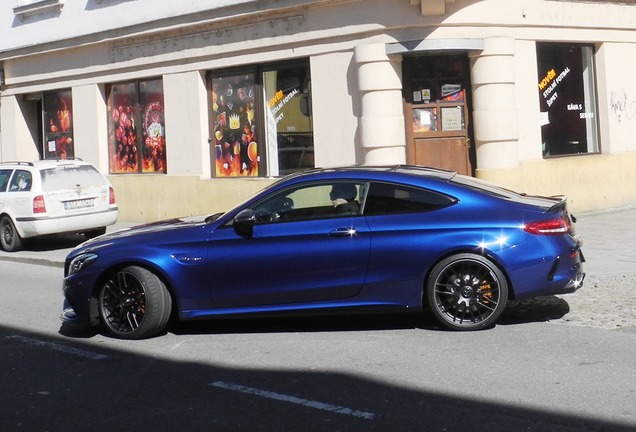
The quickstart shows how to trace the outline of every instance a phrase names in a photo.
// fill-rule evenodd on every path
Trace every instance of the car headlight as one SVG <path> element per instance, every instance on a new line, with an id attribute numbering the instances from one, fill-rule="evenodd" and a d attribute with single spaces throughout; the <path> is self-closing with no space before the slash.
<path id="1" fill-rule="evenodd" d="M 69 265 L 68 272 L 69 276 L 78 272 L 85 268 L 95 261 L 98 257 L 98 255 L 94 253 L 84 253 L 79 255 L 72 259 Z"/>

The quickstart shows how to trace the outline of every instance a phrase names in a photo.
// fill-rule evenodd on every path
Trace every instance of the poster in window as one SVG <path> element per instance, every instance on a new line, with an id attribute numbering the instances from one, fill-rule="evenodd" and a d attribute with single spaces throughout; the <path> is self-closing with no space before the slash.
<path id="1" fill-rule="evenodd" d="M 417 133 L 424 132 L 429 132 L 437 130 L 437 108 L 433 107 L 431 108 L 419 108 L 413 109 L 413 132 Z"/>
<path id="2" fill-rule="evenodd" d="M 453 107 L 441 108 L 441 112 L 442 116 L 441 120 L 442 130 L 445 131 L 458 131 L 464 129 L 464 125 L 463 110 L 461 106 Z"/>
<path id="3" fill-rule="evenodd" d="M 166 148 L 163 91 L 162 80 L 144 81 L 115 84 L 108 87 L 108 124 L 110 173 L 166 173 Z"/>
<path id="4" fill-rule="evenodd" d="M 73 118 L 71 90 L 64 90 L 44 94 L 43 100 L 44 120 L 44 150 L 43 155 L 45 159 L 53 158 L 62 159 L 74 157 L 73 128 Z"/>
<path id="5" fill-rule="evenodd" d="M 542 149 L 544 157 L 587 153 L 598 150 L 598 134 L 596 118 L 594 63 L 593 65 L 594 47 L 590 45 L 563 43 L 537 43 L 537 74 L 540 105 Z"/>
<path id="6" fill-rule="evenodd" d="M 139 85 L 140 93 L 140 107 L 141 105 L 143 143 L 142 150 L 142 173 L 153 172 L 166 173 L 166 167 L 164 106 L 163 89 L 161 80 L 141 81 Z"/>
<path id="7" fill-rule="evenodd" d="M 254 74 L 244 74 L 212 79 L 212 107 L 214 135 L 214 156 L 215 176 L 220 177 L 258 176 L 260 159 L 258 148 L 258 135 L 255 120 L 255 109 L 256 87 Z"/>
<path id="8" fill-rule="evenodd" d="M 296 63 L 263 72 L 263 85 L 266 104 L 265 110 L 268 151 L 268 175 L 283 175 L 314 166 L 313 125 L 311 103 L 311 83 L 309 65 Z"/>
<path id="9" fill-rule="evenodd" d="M 137 92 L 135 83 L 125 83 L 110 86 L 108 102 L 108 119 L 110 173 L 139 173 L 139 162 L 137 142 L 136 112 L 137 108 Z"/>
<path id="10" fill-rule="evenodd" d="M 441 91 L 442 101 L 447 102 L 463 102 L 465 98 L 464 89 L 463 91 L 460 84 L 446 84 L 442 86 Z"/>

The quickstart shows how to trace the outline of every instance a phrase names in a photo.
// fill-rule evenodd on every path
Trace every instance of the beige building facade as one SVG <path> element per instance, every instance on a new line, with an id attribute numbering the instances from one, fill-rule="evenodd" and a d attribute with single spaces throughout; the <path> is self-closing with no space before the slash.
<path id="1" fill-rule="evenodd" d="M 0 4 L 0 160 L 7 161 L 76 156 L 97 165 L 114 185 L 122 221 L 143 221 L 224 211 L 285 174 L 304 168 L 360 164 L 414 163 L 454 170 L 530 194 L 567 194 L 572 211 L 598 210 L 636 203 L 636 81 L 636 2 L 628 1 L 497 0 L 241 0 L 175 2 L 166 0 L 9 0 Z"/>

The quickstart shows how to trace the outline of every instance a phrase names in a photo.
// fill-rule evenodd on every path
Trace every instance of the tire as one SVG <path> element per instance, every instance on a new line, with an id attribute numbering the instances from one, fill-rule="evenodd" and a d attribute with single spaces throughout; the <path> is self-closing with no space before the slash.
<path id="1" fill-rule="evenodd" d="M 4 216 L 0 221 L 0 244 L 3 250 L 9 252 L 13 252 L 18 251 L 22 249 L 23 241 L 16 229 L 14 224 L 8 216 Z"/>
<path id="2" fill-rule="evenodd" d="M 479 255 L 466 253 L 447 257 L 434 267 L 428 279 L 427 288 L 427 299 L 432 313 L 439 322 L 448 328 L 455 330 L 478 330 L 490 327 L 495 323 L 505 308 L 508 296 L 508 283 L 503 273 L 492 261 Z"/>
<path id="3" fill-rule="evenodd" d="M 91 239 L 97 237 L 106 233 L 106 227 L 103 227 L 85 232 L 83 234 L 86 239 Z"/>
<path id="4" fill-rule="evenodd" d="M 135 266 L 130 266 L 119 270 L 113 273 L 105 280 L 98 293 L 100 319 L 103 325 L 110 334 L 121 339 L 140 339 L 152 337 L 161 333 L 166 326 L 170 317 L 172 308 L 172 299 L 164 283 L 153 273 L 146 269 Z"/>

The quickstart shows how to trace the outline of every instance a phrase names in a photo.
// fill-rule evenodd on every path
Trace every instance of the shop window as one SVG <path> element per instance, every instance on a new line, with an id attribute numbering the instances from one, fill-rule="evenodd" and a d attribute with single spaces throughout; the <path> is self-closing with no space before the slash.
<path id="1" fill-rule="evenodd" d="M 44 138 L 43 155 L 45 159 L 62 159 L 74 157 L 73 126 L 73 115 L 71 90 L 61 90 L 43 94 Z"/>
<path id="2" fill-rule="evenodd" d="M 260 129 L 257 123 L 256 110 L 260 111 L 256 102 L 258 93 L 255 73 L 245 73 L 234 75 L 215 77 L 211 79 L 211 97 L 213 122 L 214 150 L 214 175 L 218 177 L 243 176 L 258 176 L 260 172 L 259 167 L 261 160 Z"/>
<path id="3" fill-rule="evenodd" d="M 112 84 L 107 86 L 108 114 L 109 165 L 111 174 L 124 173 L 167 173 L 163 87 L 161 79 L 151 80 Z"/>
<path id="4" fill-rule="evenodd" d="M 235 73 L 211 73 L 209 77 L 211 113 L 211 135 L 213 176 L 220 177 L 251 176 L 278 176 L 314 166 L 312 122 L 308 63 L 304 62 L 279 66 L 254 67 Z"/>
<path id="5" fill-rule="evenodd" d="M 268 159 L 268 170 L 271 175 L 285 175 L 296 171 L 314 166 L 313 127 L 311 108 L 311 92 L 309 74 L 309 68 L 305 64 L 301 65 L 281 67 L 263 72 L 264 93 L 267 104 L 266 114 L 267 118 L 267 131 L 268 147 L 271 151 L 271 155 Z"/>
<path id="6" fill-rule="evenodd" d="M 540 97 L 540 114 L 542 134 L 543 157 L 591 153 L 598 152 L 597 106 L 596 108 L 593 56 L 593 46 L 584 44 L 537 43 L 538 75 L 538 85 Z"/>

